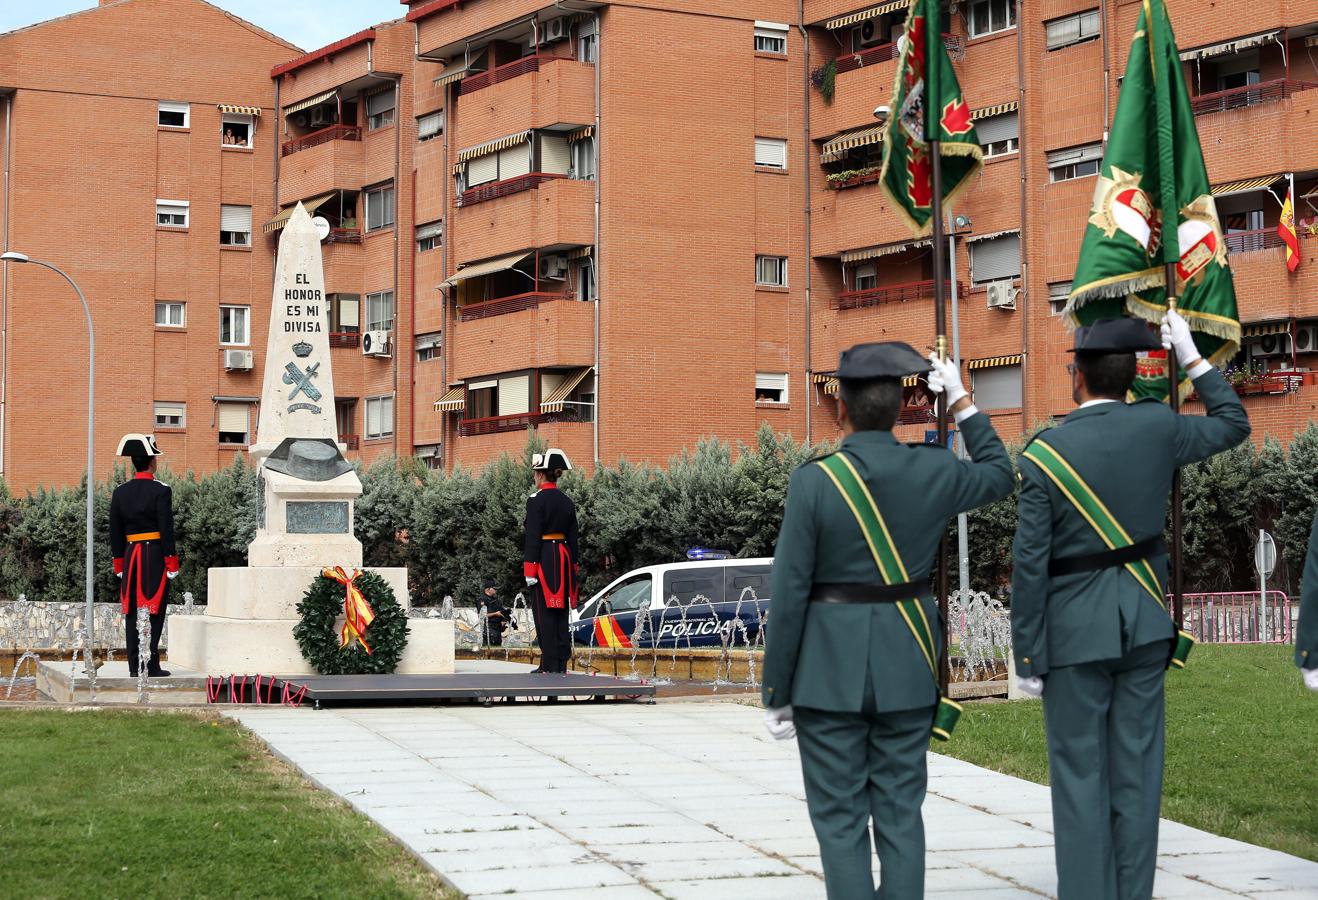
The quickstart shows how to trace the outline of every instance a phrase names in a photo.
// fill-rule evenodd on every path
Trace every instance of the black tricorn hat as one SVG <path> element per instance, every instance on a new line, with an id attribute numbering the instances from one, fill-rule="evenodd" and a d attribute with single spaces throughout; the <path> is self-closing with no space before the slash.
<path id="1" fill-rule="evenodd" d="M 1101 319 L 1076 329 L 1073 348 L 1067 352 L 1102 353 L 1132 353 L 1163 348 L 1160 339 L 1154 332 L 1151 325 L 1143 320 L 1129 317 Z"/>
<path id="2" fill-rule="evenodd" d="M 559 448 L 549 448 L 543 453 L 537 453 L 532 455 L 531 467 L 532 471 L 551 471 L 555 470 L 570 471 L 572 467 L 566 454 Z"/>
<path id="3" fill-rule="evenodd" d="M 836 376 L 840 379 L 901 378 L 915 374 L 922 374 L 929 371 L 930 363 L 908 344 L 901 342 L 860 343 L 841 353 Z"/>
<path id="4" fill-rule="evenodd" d="M 134 433 L 124 435 L 120 442 L 118 449 L 118 455 L 128 457 L 153 457 L 163 455 L 156 442 L 153 435 L 139 434 Z"/>

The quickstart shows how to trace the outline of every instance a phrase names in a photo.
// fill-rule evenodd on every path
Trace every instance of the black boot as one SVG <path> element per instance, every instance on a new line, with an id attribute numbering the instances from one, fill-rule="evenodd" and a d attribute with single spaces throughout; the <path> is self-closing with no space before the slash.
<path id="1" fill-rule="evenodd" d="M 169 677 L 171 673 L 167 670 L 161 668 L 158 655 L 154 655 L 150 660 L 148 664 L 147 673 L 148 677 Z"/>

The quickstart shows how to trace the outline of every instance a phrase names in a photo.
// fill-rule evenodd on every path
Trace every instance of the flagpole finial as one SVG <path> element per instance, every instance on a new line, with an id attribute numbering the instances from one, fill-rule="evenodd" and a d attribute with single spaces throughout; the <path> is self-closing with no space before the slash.
<path id="1" fill-rule="evenodd" d="M 944 334 L 940 334 L 936 336 L 935 349 L 941 362 L 948 360 L 948 337 Z"/>

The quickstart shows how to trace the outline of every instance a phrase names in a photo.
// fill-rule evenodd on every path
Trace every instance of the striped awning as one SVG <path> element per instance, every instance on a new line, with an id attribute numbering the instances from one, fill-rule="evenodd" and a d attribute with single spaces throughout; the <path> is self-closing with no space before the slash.
<path id="1" fill-rule="evenodd" d="M 433 81 L 433 85 L 441 87 L 459 81 L 471 74 L 472 70 L 464 63 L 456 63 L 456 62 L 446 67 Z"/>
<path id="2" fill-rule="evenodd" d="M 834 18 L 825 22 L 824 27 L 830 30 L 840 29 L 866 20 L 887 13 L 907 8 L 910 0 L 893 0 L 858 12 Z"/>
<path id="3" fill-rule="evenodd" d="M 225 114 L 246 115 L 257 117 L 261 116 L 261 107 L 247 106 L 224 104 L 218 104 L 218 108 L 220 112 Z"/>
<path id="4" fill-rule="evenodd" d="M 886 125 L 873 125 L 848 131 L 841 134 L 824 143 L 821 148 L 821 162 L 826 163 L 835 161 L 844 157 L 849 150 L 882 142 Z"/>
<path id="5" fill-rule="evenodd" d="M 988 233 L 980 235 L 976 235 L 966 238 L 965 243 L 973 243 L 1019 233 L 1019 229 L 1009 229 L 996 232 Z"/>
<path id="6" fill-rule="evenodd" d="M 1023 358 L 1022 354 L 1014 354 L 1012 355 L 1000 356 L 971 360 L 966 364 L 969 370 L 1017 365 L 1021 363 Z"/>
<path id="7" fill-rule="evenodd" d="M 439 412 L 459 412 L 465 408 L 465 384 L 449 388 L 434 404 L 435 410 Z"/>
<path id="8" fill-rule="evenodd" d="M 334 99 L 338 92 L 336 88 L 327 91 L 289 105 L 284 107 L 283 111 L 285 116 L 290 115 L 308 108 L 328 101 Z"/>
<path id="9" fill-rule="evenodd" d="M 570 132 L 567 136 L 568 142 L 576 142 L 587 139 L 593 136 L 594 130 L 593 125 L 588 125 Z"/>
<path id="10" fill-rule="evenodd" d="M 986 118 L 1018 110 L 1019 104 L 1019 100 L 1014 100 L 1008 102 L 978 109 L 973 111 L 971 118 L 975 120 Z"/>
<path id="11" fill-rule="evenodd" d="M 530 256 L 534 252 L 522 251 L 517 253 L 471 264 L 461 269 L 442 283 L 442 286 L 452 286 L 469 279 L 506 271 Z"/>
<path id="12" fill-rule="evenodd" d="M 272 233 L 283 228 L 296 207 L 296 203 L 284 209 L 278 214 L 263 225 L 263 233 Z M 308 214 L 313 214 L 319 207 L 334 196 L 336 192 L 331 192 L 307 201 L 302 202 Z"/>
<path id="13" fill-rule="evenodd" d="M 586 246 L 577 247 L 567 251 L 565 255 L 567 259 L 572 260 L 584 258 L 590 256 L 593 250 L 593 246 L 588 245 Z"/>
<path id="14" fill-rule="evenodd" d="M 1287 320 L 1272 322 L 1242 325 L 1242 337 L 1256 337 L 1287 333 L 1291 330 L 1291 322 Z"/>
<path id="15" fill-rule="evenodd" d="M 898 243 L 878 246 L 856 250 L 846 251 L 841 254 L 841 259 L 844 264 L 851 264 L 879 257 L 903 252 L 909 250 L 931 246 L 931 239 L 924 239 L 915 241 Z"/>
<path id="16" fill-rule="evenodd" d="M 1235 53 L 1261 45 L 1277 37 L 1281 31 L 1275 30 L 1265 33 L 1241 38 L 1204 47 L 1180 52 L 1181 61 L 1191 61 Z"/>
<path id="17" fill-rule="evenodd" d="M 457 158 L 461 163 L 473 158 L 484 156 L 530 140 L 531 130 L 527 130 L 460 151 Z"/>
<path id="18" fill-rule="evenodd" d="M 837 376 L 828 374 L 816 374 L 814 377 L 815 382 L 822 385 L 822 389 L 825 394 L 829 396 L 837 396 L 840 390 L 840 380 Z M 903 378 L 902 383 L 903 387 L 914 387 L 918 385 L 920 375 L 911 375 Z"/>
<path id="19" fill-rule="evenodd" d="M 571 372 L 556 389 L 547 396 L 540 404 L 540 413 L 557 413 L 562 412 L 567 398 L 591 373 L 591 367 L 586 367 Z"/>
<path id="20" fill-rule="evenodd" d="M 1211 190 L 1214 196 L 1225 196 L 1268 188 L 1285 176 L 1278 174 L 1226 183 L 1213 186 Z"/>

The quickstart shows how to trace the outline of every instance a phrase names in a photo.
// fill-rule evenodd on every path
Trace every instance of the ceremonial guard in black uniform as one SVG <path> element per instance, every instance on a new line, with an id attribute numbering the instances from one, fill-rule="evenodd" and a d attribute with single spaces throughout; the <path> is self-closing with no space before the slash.
<path id="1" fill-rule="evenodd" d="M 528 499 L 525 523 L 524 573 L 528 587 L 534 589 L 533 612 L 541 655 L 540 665 L 532 672 L 551 673 L 566 673 L 571 654 L 571 642 L 569 630 L 569 609 L 578 606 L 578 528 L 574 503 L 557 488 L 557 481 L 572 465 L 561 450 L 551 448 L 544 453 L 533 455 L 532 464 L 537 491 Z"/>
<path id="2" fill-rule="evenodd" d="M 159 642 L 165 619 L 169 583 L 179 573 L 179 561 L 175 547 L 171 488 L 155 479 L 156 458 L 162 454 L 151 435 L 129 434 L 121 440 L 118 453 L 131 458 L 136 473 L 132 480 L 118 486 L 112 494 L 109 528 L 114 570 L 121 580 L 120 598 L 125 620 L 125 630 L 130 676 L 137 677 L 139 662 L 138 609 L 146 609 L 150 618 L 150 653 L 147 674 L 152 677 L 169 676 L 169 672 L 160 667 Z"/>

